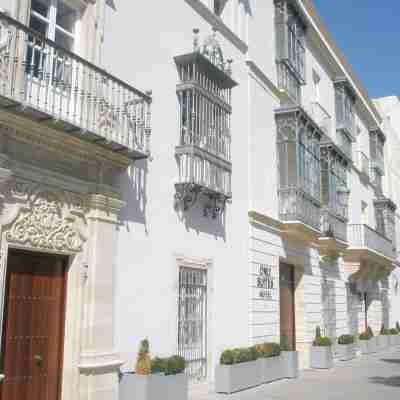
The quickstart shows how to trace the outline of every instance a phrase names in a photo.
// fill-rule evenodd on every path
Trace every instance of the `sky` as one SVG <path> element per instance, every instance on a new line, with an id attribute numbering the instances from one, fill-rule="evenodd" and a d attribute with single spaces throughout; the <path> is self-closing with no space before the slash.
<path id="1" fill-rule="evenodd" d="M 352 66 L 357 76 L 363 83 L 372 98 L 382 97 L 392 95 L 400 95 L 400 0 L 313 0 L 323 21 L 328 30 L 332 35 L 337 45 Z"/>

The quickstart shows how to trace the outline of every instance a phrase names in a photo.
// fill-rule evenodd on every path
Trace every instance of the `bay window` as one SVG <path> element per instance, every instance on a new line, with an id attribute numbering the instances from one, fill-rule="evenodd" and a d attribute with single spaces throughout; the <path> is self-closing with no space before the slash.
<path id="1" fill-rule="evenodd" d="M 320 229 L 320 197 L 321 193 L 320 180 L 320 141 L 322 134 L 318 126 L 314 125 L 300 107 L 276 110 L 275 115 L 278 132 L 277 137 L 279 181 L 279 217 L 285 221 L 300 221 L 318 230 Z"/>
<path id="2" fill-rule="evenodd" d="M 275 18 L 276 40 L 277 63 L 278 71 L 278 84 L 279 88 L 285 90 L 293 101 L 299 105 L 301 101 L 301 86 L 305 84 L 305 39 L 306 25 L 292 4 L 286 0 L 275 0 Z"/>
<path id="3" fill-rule="evenodd" d="M 349 82 L 345 78 L 334 81 L 335 91 L 335 99 L 336 121 L 337 142 L 341 149 L 350 160 L 352 159 L 352 144 L 355 140 L 355 117 L 353 108 L 356 100 L 356 95 Z"/>
<path id="4" fill-rule="evenodd" d="M 322 229 L 324 236 L 332 235 L 345 241 L 347 236 L 348 202 L 348 193 L 347 178 L 348 160 L 332 142 L 324 143 L 321 147 L 321 171 L 322 193 L 323 219 L 322 217 Z"/>

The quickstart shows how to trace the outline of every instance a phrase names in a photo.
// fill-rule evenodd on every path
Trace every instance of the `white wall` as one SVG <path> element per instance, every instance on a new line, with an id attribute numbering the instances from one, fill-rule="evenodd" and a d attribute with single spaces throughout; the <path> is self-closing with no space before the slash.
<path id="1" fill-rule="evenodd" d="M 239 84 L 233 91 L 232 140 L 232 159 L 233 169 L 232 182 L 233 202 L 227 205 L 224 222 L 203 217 L 201 208 L 197 207 L 186 214 L 187 219 L 182 221 L 173 207 L 174 187 L 178 172 L 174 152 L 179 136 L 177 115 L 178 105 L 175 91 L 178 79 L 173 57 L 192 52 L 192 28 L 199 28 L 201 40 L 211 32 L 211 27 L 185 2 L 176 0 L 167 2 L 142 1 L 139 14 L 135 2 L 119 2 L 117 13 L 108 12 L 103 56 L 106 68 L 122 79 L 144 89 L 153 88 L 152 161 L 139 162 L 120 178 L 123 195 L 129 206 L 123 211 L 119 237 L 119 253 L 116 269 L 117 278 L 116 295 L 117 306 L 116 335 L 117 343 L 131 370 L 140 339 L 148 336 L 153 354 L 167 355 L 177 352 L 177 254 L 195 258 L 208 258 L 212 260 L 212 285 L 214 289 L 210 306 L 212 317 L 212 335 L 209 339 L 209 351 L 218 354 L 227 346 L 246 346 L 248 342 L 248 294 L 242 283 L 248 281 L 248 230 L 247 221 L 248 199 L 248 75 L 244 56 L 228 41 L 221 38 L 222 47 L 226 58 L 234 58 L 233 77 Z"/>

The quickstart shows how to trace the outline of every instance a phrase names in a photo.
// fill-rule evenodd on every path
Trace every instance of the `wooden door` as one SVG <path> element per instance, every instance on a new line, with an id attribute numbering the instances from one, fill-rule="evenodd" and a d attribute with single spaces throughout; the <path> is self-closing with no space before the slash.
<path id="1" fill-rule="evenodd" d="M 6 377 L 0 385 L 0 400 L 59 400 L 62 374 L 62 356 L 64 333 L 66 274 L 66 259 L 63 257 L 30 252 L 10 251 L 8 258 L 6 289 L 6 300 L 3 327 L 3 334 L 1 360 L 1 370 Z"/>
<path id="2" fill-rule="evenodd" d="M 283 336 L 286 336 L 290 349 L 295 351 L 296 347 L 295 326 L 295 293 L 294 270 L 293 266 L 281 263 L 280 266 L 280 325 L 281 342 Z"/>

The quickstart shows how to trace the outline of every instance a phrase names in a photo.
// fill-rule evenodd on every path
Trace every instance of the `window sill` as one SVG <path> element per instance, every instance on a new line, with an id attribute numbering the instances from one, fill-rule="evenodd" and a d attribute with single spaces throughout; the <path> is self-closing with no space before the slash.
<path id="1" fill-rule="evenodd" d="M 235 45 L 235 47 L 244 54 L 248 51 L 248 45 L 241 39 L 223 22 L 221 18 L 216 15 L 206 6 L 199 0 L 184 0 L 188 4 L 201 16 L 211 25 L 219 31 L 224 37 Z"/>

